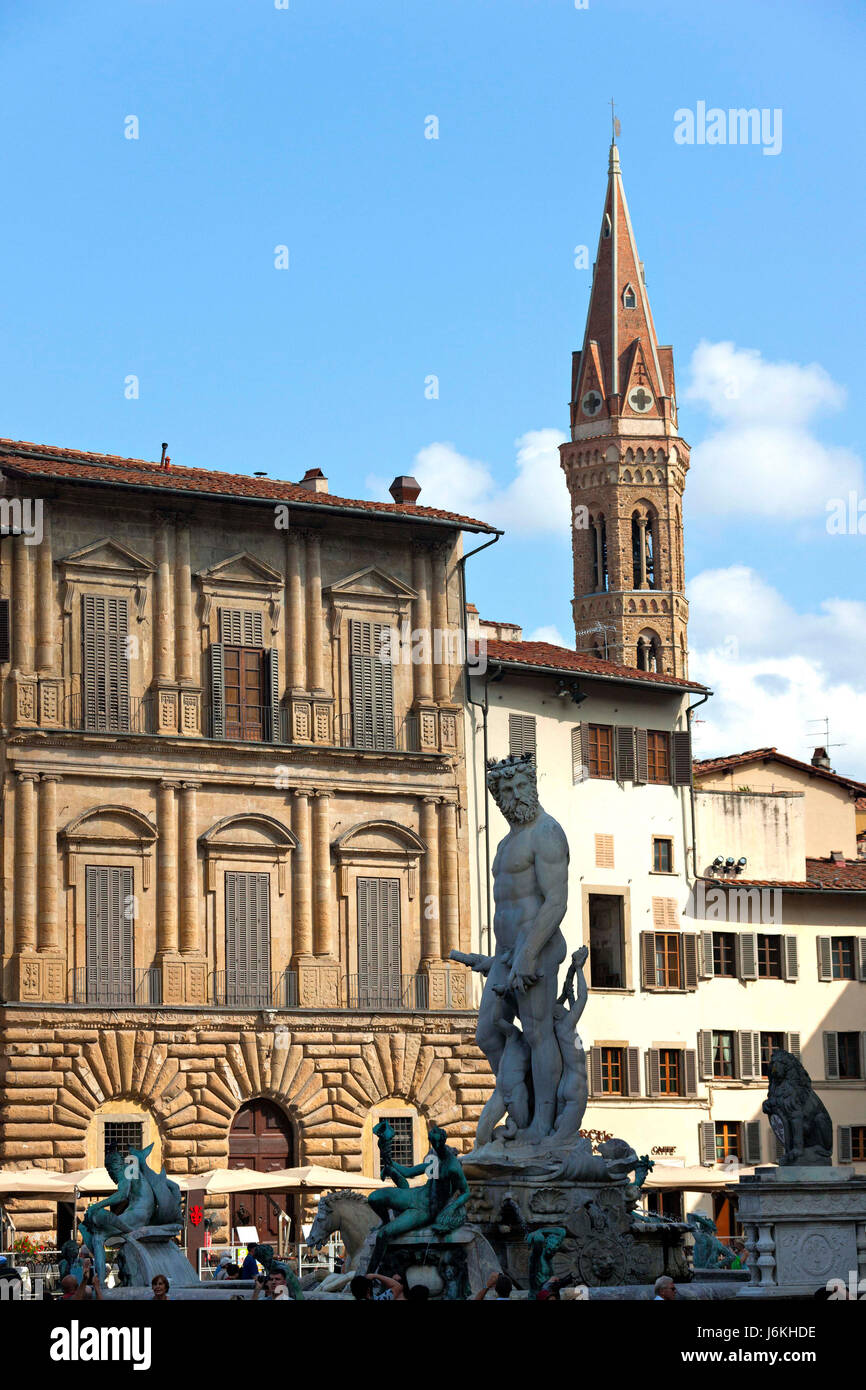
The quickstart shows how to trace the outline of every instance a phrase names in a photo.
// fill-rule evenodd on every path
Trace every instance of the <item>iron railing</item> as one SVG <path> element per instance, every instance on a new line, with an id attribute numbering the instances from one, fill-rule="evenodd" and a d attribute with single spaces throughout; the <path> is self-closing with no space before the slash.
<path id="1" fill-rule="evenodd" d="M 340 716 L 336 723 L 339 736 L 339 746 L 345 748 L 356 748 L 364 751 L 409 752 L 417 752 L 421 750 L 419 722 L 417 714 L 408 713 L 401 721 L 386 725 L 366 735 L 361 727 L 359 721 L 354 719 L 352 714 L 347 713 Z"/>
<path id="2" fill-rule="evenodd" d="M 91 970 L 85 967 L 71 970 L 70 1002 L 75 1004 L 112 1006 L 125 1005 L 157 1005 L 162 1003 L 162 990 L 161 971 L 156 966 L 139 969 L 103 968 Z"/>
<path id="3" fill-rule="evenodd" d="M 214 707 L 211 701 L 205 699 L 202 711 L 204 737 L 221 741 L 244 742 L 281 743 L 285 741 L 285 711 L 281 708 L 277 720 L 270 704 L 258 706 L 247 706 L 243 711 L 230 715 L 224 709 L 219 715 L 220 731 L 215 733 Z"/>
<path id="4" fill-rule="evenodd" d="M 298 1008 L 298 972 L 287 970 L 282 972 L 268 972 L 218 971 L 212 973 L 210 997 L 212 1004 L 218 1007 L 251 1008 Z"/>
<path id="5" fill-rule="evenodd" d="M 429 977 L 425 972 L 388 979 L 376 979 L 359 976 L 348 976 L 345 982 L 344 1007 L 350 1010 L 364 1011 L 425 1010 L 429 1008 Z"/>
<path id="6" fill-rule="evenodd" d="M 156 704 L 153 694 L 148 694 L 136 700 L 122 699 L 101 700 L 88 697 L 83 691 L 77 691 L 65 696 L 62 702 L 62 727 L 96 733 L 131 733 L 148 734 L 156 732 Z"/>

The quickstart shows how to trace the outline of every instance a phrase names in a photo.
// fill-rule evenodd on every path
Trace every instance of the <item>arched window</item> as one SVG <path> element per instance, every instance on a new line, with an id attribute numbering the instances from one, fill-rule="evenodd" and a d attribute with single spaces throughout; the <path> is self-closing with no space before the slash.
<path id="1" fill-rule="evenodd" d="M 611 220 L 609 215 L 605 213 L 602 229 L 602 235 L 603 239 L 608 239 L 611 235 Z"/>
<path id="2" fill-rule="evenodd" d="M 636 292 L 630 283 L 623 289 L 622 300 L 624 308 L 628 309 L 632 309 L 636 307 Z"/>
<path id="3" fill-rule="evenodd" d="M 638 589 L 655 588 L 659 587 L 656 562 L 657 518 L 653 508 L 647 503 L 639 503 L 632 513 L 632 554 L 633 588 Z"/>
<path id="4" fill-rule="evenodd" d="M 637 665 L 638 669 L 649 672 L 662 672 L 662 645 L 658 634 L 651 629 L 646 628 L 639 633 L 637 644 Z"/>
<path id="5" fill-rule="evenodd" d="M 590 517 L 592 550 L 592 569 L 593 591 L 598 592 L 608 591 L 609 586 L 608 563 L 606 527 L 606 521 L 603 513 L 599 513 L 596 517 Z"/>

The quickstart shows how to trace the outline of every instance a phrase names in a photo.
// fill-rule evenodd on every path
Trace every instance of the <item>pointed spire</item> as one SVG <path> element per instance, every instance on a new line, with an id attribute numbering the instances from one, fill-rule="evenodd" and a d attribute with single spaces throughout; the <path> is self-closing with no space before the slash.
<path id="1" fill-rule="evenodd" d="M 612 102 L 612 137 L 609 154 L 608 181 L 582 351 L 576 355 L 573 374 L 572 428 L 581 438 L 595 433 L 627 432 L 633 420 L 665 421 L 669 430 L 675 423 L 673 368 L 670 349 L 659 348 L 626 200 L 616 139 L 619 125 Z"/>

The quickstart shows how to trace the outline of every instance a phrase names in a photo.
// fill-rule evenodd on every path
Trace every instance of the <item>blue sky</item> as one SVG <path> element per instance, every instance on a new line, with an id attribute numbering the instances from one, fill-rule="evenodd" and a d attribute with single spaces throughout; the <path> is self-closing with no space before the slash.
<path id="1" fill-rule="evenodd" d="M 570 636 L 569 518 L 553 449 L 567 422 L 571 351 L 580 345 L 591 276 L 572 265 L 575 245 L 595 246 L 605 185 L 611 96 L 617 97 L 625 184 L 660 338 L 675 345 L 682 432 L 694 447 L 686 510 L 693 674 L 718 690 L 701 731 L 707 752 L 773 742 L 808 755 L 807 719 L 829 715 L 837 765 L 865 777 L 863 537 L 826 533 L 826 501 L 863 488 L 855 410 L 862 361 L 863 189 L 857 171 L 863 144 L 864 10 L 856 3 L 633 3 L 611 0 L 430 0 L 288 0 L 125 0 L 45 6 L 8 0 L 0 17 L 4 286 L 0 372 L 0 434 L 153 459 L 166 438 L 174 462 L 296 479 L 316 464 L 343 495 L 381 494 L 395 473 L 418 472 L 426 501 L 508 521 L 507 538 L 472 565 L 472 596 L 483 613 Z M 782 151 L 675 144 L 674 111 L 697 105 L 782 109 Z M 289 246 L 289 270 L 273 266 L 278 245 Z M 123 137 L 128 115 L 139 118 L 139 139 Z M 424 139 L 427 116 L 438 117 L 439 139 Z M 139 399 L 124 398 L 127 376 L 138 377 Z M 424 396 L 429 374 L 439 377 L 439 399 Z"/>

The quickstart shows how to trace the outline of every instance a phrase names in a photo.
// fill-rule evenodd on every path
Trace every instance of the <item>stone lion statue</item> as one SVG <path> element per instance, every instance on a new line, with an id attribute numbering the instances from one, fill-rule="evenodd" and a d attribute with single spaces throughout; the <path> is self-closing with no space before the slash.
<path id="1" fill-rule="evenodd" d="M 771 1125 L 782 1146 L 781 1166 L 830 1165 L 832 1157 L 832 1123 L 827 1109 L 813 1090 L 810 1077 L 797 1057 L 781 1049 L 775 1049 L 770 1058 L 768 1095 L 762 1110 L 769 1116 Z"/>

